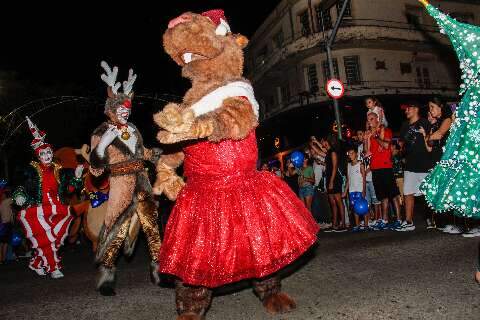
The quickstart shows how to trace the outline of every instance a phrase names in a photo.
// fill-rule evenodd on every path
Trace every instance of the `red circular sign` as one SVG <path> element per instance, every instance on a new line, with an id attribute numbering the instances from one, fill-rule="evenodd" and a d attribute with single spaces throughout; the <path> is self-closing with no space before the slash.
<path id="1" fill-rule="evenodd" d="M 334 99 L 338 99 L 342 98 L 345 92 L 345 89 L 343 84 L 340 80 L 336 79 L 331 79 L 327 82 L 326 87 L 327 94 Z"/>

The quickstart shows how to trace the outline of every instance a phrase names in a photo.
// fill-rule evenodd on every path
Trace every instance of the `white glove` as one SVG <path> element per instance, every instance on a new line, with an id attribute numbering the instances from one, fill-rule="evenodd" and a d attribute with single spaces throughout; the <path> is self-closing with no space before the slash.
<path id="1" fill-rule="evenodd" d="M 26 198 L 25 197 L 21 195 L 17 195 L 15 198 L 15 203 L 19 206 L 23 206 L 25 204 L 26 200 Z"/>
<path id="2" fill-rule="evenodd" d="M 82 165 L 78 165 L 75 170 L 75 178 L 79 179 L 83 176 L 82 175 L 84 169 L 84 166 Z"/>
<path id="3" fill-rule="evenodd" d="M 97 153 L 100 158 L 103 158 L 105 153 L 106 148 L 107 148 L 118 135 L 118 132 L 116 128 L 112 126 L 108 129 L 105 132 L 102 136 L 102 137 L 96 149 Z"/>

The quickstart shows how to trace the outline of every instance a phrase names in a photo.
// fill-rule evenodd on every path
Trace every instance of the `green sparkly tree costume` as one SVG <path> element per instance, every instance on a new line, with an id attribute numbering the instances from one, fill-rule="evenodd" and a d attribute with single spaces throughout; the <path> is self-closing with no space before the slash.
<path id="1" fill-rule="evenodd" d="M 425 195 L 428 202 L 433 209 L 440 212 L 452 211 L 459 216 L 480 218 L 480 85 L 480 27 L 459 22 L 440 11 L 431 5 L 426 5 L 427 11 L 437 22 L 441 28 L 441 32 L 446 34 L 450 39 L 460 62 L 463 82 L 460 87 L 460 93 L 463 97 L 455 113 L 456 119 L 451 128 L 449 137 L 441 160 L 421 185 L 420 189 Z"/>

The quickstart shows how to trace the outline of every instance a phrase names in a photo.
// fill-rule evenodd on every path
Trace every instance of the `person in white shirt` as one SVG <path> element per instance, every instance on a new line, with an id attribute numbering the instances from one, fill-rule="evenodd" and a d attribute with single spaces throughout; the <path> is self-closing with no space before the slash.
<path id="1" fill-rule="evenodd" d="M 352 146 L 347 149 L 347 153 L 349 160 L 347 171 L 347 179 L 346 188 L 343 197 L 345 198 L 348 196 L 350 200 L 350 210 L 353 211 L 353 203 L 353 199 L 358 199 L 361 194 L 361 198 L 365 198 L 366 194 L 366 182 L 365 167 L 363 163 L 358 159 L 358 154 L 357 147 Z M 355 225 L 352 231 L 358 231 L 365 230 L 368 226 L 368 214 L 364 215 L 363 226 L 360 222 L 360 218 L 354 211 Z"/>

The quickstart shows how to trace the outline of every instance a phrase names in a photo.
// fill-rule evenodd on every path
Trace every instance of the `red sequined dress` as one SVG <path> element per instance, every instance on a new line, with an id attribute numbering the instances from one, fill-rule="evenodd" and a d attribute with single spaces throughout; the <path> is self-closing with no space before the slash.
<path id="1" fill-rule="evenodd" d="M 265 277 L 281 269 L 295 260 L 316 242 L 318 227 L 309 211 L 290 189 L 286 183 L 272 173 L 256 170 L 257 156 L 256 134 L 252 131 L 244 140 L 225 140 L 219 143 L 205 141 L 199 142 L 184 149 L 185 156 L 184 169 L 187 183 L 180 193 L 168 222 L 163 243 L 160 252 L 160 272 L 175 275 L 187 284 L 212 288 L 244 279 Z"/>

